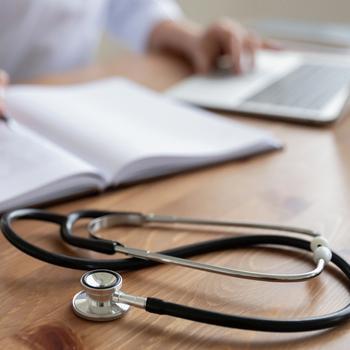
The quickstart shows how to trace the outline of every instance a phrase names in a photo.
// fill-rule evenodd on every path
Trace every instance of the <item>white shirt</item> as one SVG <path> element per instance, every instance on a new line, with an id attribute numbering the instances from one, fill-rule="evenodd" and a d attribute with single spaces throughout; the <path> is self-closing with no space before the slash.
<path id="1" fill-rule="evenodd" d="M 175 19 L 181 16 L 181 11 L 175 2 L 170 0 L 11 0 L 0 0 L 0 69 L 6 70 L 10 75 L 12 80 L 22 80 L 49 73 L 55 73 L 81 66 L 90 62 L 99 43 L 101 34 L 106 30 L 124 41 L 134 50 L 141 51 L 145 48 L 148 36 L 154 25 L 165 19 Z"/>

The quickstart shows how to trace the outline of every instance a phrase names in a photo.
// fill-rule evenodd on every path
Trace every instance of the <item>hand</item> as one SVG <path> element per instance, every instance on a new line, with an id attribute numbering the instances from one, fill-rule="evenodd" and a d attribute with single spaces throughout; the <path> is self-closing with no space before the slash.
<path id="1" fill-rule="evenodd" d="M 240 74 L 249 71 L 254 67 L 256 50 L 261 49 L 278 49 L 282 48 L 276 42 L 262 40 L 259 36 L 254 33 L 249 31 L 240 24 L 227 19 L 216 22 L 205 29 L 200 29 L 193 23 L 184 23 L 169 21 L 165 21 L 156 26 L 150 35 L 149 48 L 153 50 L 166 50 L 184 56 L 190 62 L 197 73 L 205 74 L 216 68 L 220 58 L 224 56 L 226 65 L 228 64 L 233 73 Z"/>
<path id="2" fill-rule="evenodd" d="M 211 70 L 217 67 L 219 58 L 225 56 L 225 65 L 229 67 L 233 73 L 238 74 L 246 73 L 254 67 L 255 61 L 255 55 L 258 49 L 280 49 L 280 47 L 276 42 L 262 40 L 258 35 L 246 29 L 238 23 L 230 20 L 222 20 L 210 26 L 198 36 L 196 43 L 192 49 L 192 59 L 195 70 L 199 73 L 207 73 Z"/>
<path id="3" fill-rule="evenodd" d="M 7 73 L 2 70 L 0 70 L 0 117 L 3 115 L 4 111 L 4 102 L 3 97 L 4 93 L 4 88 L 8 83 L 9 79 Z"/>

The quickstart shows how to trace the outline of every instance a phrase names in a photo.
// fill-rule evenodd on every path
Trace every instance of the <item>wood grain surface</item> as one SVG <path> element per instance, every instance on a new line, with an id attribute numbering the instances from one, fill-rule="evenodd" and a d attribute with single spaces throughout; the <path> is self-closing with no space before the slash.
<path id="1" fill-rule="evenodd" d="M 271 131 L 285 142 L 284 150 L 163 178 L 52 206 L 48 209 L 63 213 L 88 208 L 150 212 L 216 219 L 233 219 L 302 226 L 317 229 L 328 238 L 335 251 L 350 259 L 350 136 L 350 121 L 348 117 L 329 127 L 316 127 L 263 120 L 226 114 L 230 118 Z M 157 316 L 134 308 L 123 319 L 102 324 L 85 321 L 73 315 L 70 304 L 72 297 L 80 288 L 79 281 L 82 272 L 48 265 L 23 254 L 15 249 L 1 235 L 0 294 L 0 349 L 240 349 L 350 349 L 350 322 L 332 330 L 297 334 L 276 334 L 228 329 L 200 324 L 164 316 Z M 160 266 L 136 272 L 123 273 L 124 290 L 132 294 L 162 298 L 171 301 L 230 313 L 275 318 L 294 318 L 327 313 L 349 304 L 349 284 L 335 268 L 330 267 L 320 277 L 308 282 L 288 284 L 250 281 L 226 277 L 173 266 Z M 190 73 L 190 69 L 178 60 L 164 56 L 124 56 L 107 65 L 43 79 L 37 82 L 49 84 L 73 83 L 114 75 L 122 75 L 157 90 L 163 90 Z M 196 260 L 239 268 L 273 272 L 295 272 L 310 269 L 313 265 L 309 254 L 296 251 L 283 251 L 271 248 L 262 248 L 223 252 L 197 257 Z M 240 231 L 194 230 L 183 228 L 154 227 L 150 230 L 140 229 L 121 229 L 105 234 L 111 237 L 115 235 L 126 244 L 154 250 L 240 233 Z M 65 246 L 59 239 L 56 226 L 34 222 L 21 222 L 16 227 L 26 239 L 53 250 L 75 255 L 95 257 L 100 255 Z"/>

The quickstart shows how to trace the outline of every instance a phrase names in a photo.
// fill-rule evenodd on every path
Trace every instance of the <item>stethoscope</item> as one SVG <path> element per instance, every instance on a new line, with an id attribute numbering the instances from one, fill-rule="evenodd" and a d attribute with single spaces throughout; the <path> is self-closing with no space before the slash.
<path id="1" fill-rule="evenodd" d="M 330 250 L 327 240 L 317 233 L 311 230 L 294 227 L 230 221 L 217 221 L 128 212 L 94 211 L 90 210 L 74 212 L 66 216 L 36 209 L 18 209 L 5 214 L 1 220 L 1 229 L 4 235 L 12 244 L 25 253 L 33 257 L 52 264 L 73 269 L 90 270 L 82 276 L 81 281 L 84 290 L 75 295 L 72 302 L 73 311 L 80 317 L 95 321 L 105 321 L 119 318 L 129 310 L 130 305 L 142 308 L 151 313 L 167 315 L 204 323 L 227 327 L 259 331 L 280 332 L 293 332 L 318 330 L 333 327 L 350 318 L 350 304 L 338 311 L 327 315 L 294 320 L 278 320 L 229 315 L 173 303 L 150 297 L 133 296 L 121 291 L 122 277 L 116 271 L 136 270 L 162 263 L 173 264 L 234 277 L 277 282 L 294 282 L 308 280 L 317 276 L 322 272 L 327 264 L 331 262 L 336 266 L 350 279 L 350 265 L 342 258 Z M 118 241 L 106 239 L 100 236 L 101 230 L 121 226 L 147 226 L 155 223 L 244 228 L 273 231 L 305 235 L 312 239 L 306 240 L 286 235 L 261 234 L 222 238 L 170 249 L 157 253 L 125 246 Z M 285 246 L 310 251 L 316 265 L 311 271 L 295 274 L 273 274 L 241 270 L 201 263 L 186 259 L 191 256 L 230 249 L 244 248 L 261 245 Z M 91 259 L 69 256 L 48 251 L 25 240 L 17 234 L 13 228 L 13 222 L 21 219 L 37 220 L 54 223 L 60 226 L 60 235 L 65 242 L 78 247 L 108 254 L 121 253 L 131 257 L 126 259 Z M 74 234 L 74 226 L 79 219 L 90 218 L 87 228 L 90 238 L 80 237 Z"/>

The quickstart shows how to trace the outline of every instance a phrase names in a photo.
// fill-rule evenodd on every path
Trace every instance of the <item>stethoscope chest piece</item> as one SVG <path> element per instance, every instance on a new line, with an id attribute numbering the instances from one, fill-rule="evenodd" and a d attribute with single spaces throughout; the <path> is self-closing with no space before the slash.
<path id="1" fill-rule="evenodd" d="M 119 291 L 122 285 L 122 278 L 119 274 L 109 270 L 96 270 L 85 273 L 82 277 L 80 281 L 84 289 L 75 295 L 72 301 L 73 312 L 78 316 L 85 319 L 95 321 L 110 321 L 121 317 L 128 311 L 130 306 L 127 304 L 115 302 L 114 293 Z"/>

